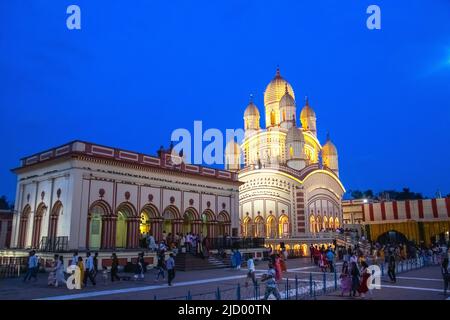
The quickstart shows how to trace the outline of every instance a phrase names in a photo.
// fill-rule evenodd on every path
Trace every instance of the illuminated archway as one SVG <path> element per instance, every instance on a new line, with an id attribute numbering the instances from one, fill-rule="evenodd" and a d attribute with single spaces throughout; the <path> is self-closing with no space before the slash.
<path id="1" fill-rule="evenodd" d="M 195 231 L 193 229 L 193 222 L 198 219 L 198 214 L 195 208 L 189 207 L 185 212 L 183 216 L 182 233 L 185 234 Z"/>
<path id="2" fill-rule="evenodd" d="M 243 233 L 244 237 L 251 237 L 252 235 L 253 228 L 252 227 L 252 219 L 248 216 L 244 218 L 243 225 Z"/>
<path id="3" fill-rule="evenodd" d="M 289 237 L 290 232 L 289 231 L 289 218 L 285 215 L 284 214 L 280 216 L 279 221 L 279 227 L 278 233 L 280 237 L 281 238 L 285 238 Z"/>
<path id="4" fill-rule="evenodd" d="M 135 209 L 130 202 L 126 202 L 119 205 L 117 210 L 116 219 L 117 217 L 116 224 L 115 247 L 118 248 L 137 248 L 139 245 L 139 226 L 141 217 L 137 215 Z"/>
<path id="5" fill-rule="evenodd" d="M 255 219 L 255 236 L 258 237 L 264 237 L 265 235 L 265 226 L 263 218 L 261 216 L 257 216 Z"/>
<path id="6" fill-rule="evenodd" d="M 271 215 L 267 218 L 266 223 L 266 227 L 267 231 L 266 233 L 269 238 L 273 238 L 272 239 L 277 237 L 277 223 L 276 218 L 272 215 Z"/>

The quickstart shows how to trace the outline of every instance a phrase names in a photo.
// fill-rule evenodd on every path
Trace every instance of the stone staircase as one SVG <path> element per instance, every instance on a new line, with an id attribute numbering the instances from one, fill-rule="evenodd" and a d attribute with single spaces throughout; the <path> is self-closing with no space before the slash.
<path id="1" fill-rule="evenodd" d="M 190 253 L 178 253 L 175 257 L 175 266 L 176 270 L 182 271 L 203 270 L 214 269 L 227 268 L 231 266 L 231 261 L 229 257 L 223 259 L 216 256 L 212 255 L 207 258 L 203 258 L 194 255 Z"/>

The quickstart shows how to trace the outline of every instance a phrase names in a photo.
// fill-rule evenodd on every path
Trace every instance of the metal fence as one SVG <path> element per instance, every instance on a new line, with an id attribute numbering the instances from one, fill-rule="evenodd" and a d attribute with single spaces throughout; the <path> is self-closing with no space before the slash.
<path id="1" fill-rule="evenodd" d="M 311 272 L 303 276 L 296 275 L 292 278 L 285 278 L 276 284 L 282 300 L 315 300 L 318 296 L 325 295 L 340 290 L 340 283 L 339 274 L 336 272 Z M 194 289 L 187 291 L 185 295 L 173 297 L 160 297 L 165 300 L 263 300 L 266 287 L 264 283 L 259 282 L 255 285 L 244 286 L 239 283 L 227 287 L 223 286 L 206 292 L 195 292 Z M 436 264 L 438 262 L 429 260 L 425 257 L 415 259 L 405 260 L 396 264 L 396 273 L 402 273 Z M 387 263 L 383 263 L 379 264 L 381 272 L 381 276 L 387 275 Z M 159 300 L 155 294 L 152 299 Z M 272 295 L 271 299 L 275 298 Z"/>

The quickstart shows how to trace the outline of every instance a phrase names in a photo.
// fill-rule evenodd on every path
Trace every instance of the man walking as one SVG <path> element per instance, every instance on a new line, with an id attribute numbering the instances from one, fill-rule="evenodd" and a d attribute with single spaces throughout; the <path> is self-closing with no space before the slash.
<path id="1" fill-rule="evenodd" d="M 94 275 L 95 271 L 94 266 L 94 260 L 89 251 L 88 253 L 87 251 L 86 256 L 85 266 L 84 283 L 85 288 L 87 285 L 87 281 L 88 277 L 89 279 L 94 286 L 96 285 L 95 279 L 93 275 Z"/>
<path id="2" fill-rule="evenodd" d="M 27 280 L 31 280 L 31 277 L 33 277 L 35 282 L 36 280 L 37 282 L 37 273 L 38 263 L 36 255 L 34 250 L 32 250 L 31 252 L 30 250 L 28 261 L 28 269 L 23 281 L 26 282 Z"/>
<path id="3" fill-rule="evenodd" d="M 169 259 L 166 261 L 166 265 L 168 273 L 168 285 L 171 286 L 172 286 L 172 280 L 174 279 L 175 275 L 175 265 L 174 256 L 172 253 L 169 255 Z"/>
<path id="4" fill-rule="evenodd" d="M 395 258 L 393 254 L 391 254 L 391 255 L 389 258 L 388 271 L 388 275 L 392 283 L 396 283 L 396 276 L 395 272 L 396 272 Z"/>

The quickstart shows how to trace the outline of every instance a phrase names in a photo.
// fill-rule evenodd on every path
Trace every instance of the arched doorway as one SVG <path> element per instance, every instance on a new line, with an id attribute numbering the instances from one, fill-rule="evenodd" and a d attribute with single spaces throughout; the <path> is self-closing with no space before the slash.
<path id="1" fill-rule="evenodd" d="M 265 236 L 265 226 L 263 218 L 261 216 L 257 216 L 255 219 L 255 230 L 256 228 L 255 236 L 260 238 Z"/>
<path id="2" fill-rule="evenodd" d="M 310 227 L 309 229 L 310 233 L 316 233 L 316 223 L 314 215 L 311 215 L 309 221 L 309 227 Z"/>
<path id="3" fill-rule="evenodd" d="M 193 225 L 194 221 L 198 219 L 198 215 L 197 211 L 193 208 L 188 208 L 185 212 L 183 216 L 182 232 L 183 234 L 192 233 L 194 230 Z"/>
<path id="4" fill-rule="evenodd" d="M 87 228 L 86 239 L 86 247 L 90 249 L 97 249 L 102 248 L 102 249 L 114 247 L 114 240 L 113 240 L 115 224 L 112 216 L 112 212 L 111 208 L 108 203 L 103 200 L 98 200 L 93 203 L 90 207 L 88 214 Z"/>
<path id="5" fill-rule="evenodd" d="M 246 217 L 245 218 L 243 224 L 243 236 L 246 237 L 251 237 L 252 235 L 252 219 L 248 216 Z"/>
<path id="6" fill-rule="evenodd" d="M 130 202 L 126 202 L 119 205 L 116 211 L 116 219 L 115 248 L 135 248 L 139 247 L 139 231 L 140 217 L 136 216 L 136 211 Z"/>
<path id="7" fill-rule="evenodd" d="M 35 248 L 39 248 L 39 244 L 41 239 L 41 236 L 42 222 L 45 211 L 46 212 L 47 208 L 44 203 L 41 203 L 38 207 L 35 213 L 33 226 L 32 239 L 32 247 Z"/>
<path id="8" fill-rule="evenodd" d="M 279 232 L 280 238 L 285 238 L 289 237 L 289 220 L 287 216 L 286 215 L 282 215 L 279 219 Z"/>
<path id="9" fill-rule="evenodd" d="M 48 234 L 49 239 L 53 239 L 50 241 L 55 241 L 57 236 L 58 226 L 58 220 L 63 208 L 61 201 L 57 201 L 54 205 L 51 214 L 50 218 L 50 222 Z"/>
<path id="10" fill-rule="evenodd" d="M 405 244 L 409 242 L 406 236 L 403 234 L 395 230 L 391 230 L 382 234 L 377 238 L 377 242 L 378 242 L 383 245 L 390 244 L 394 244 L 392 245 L 399 244 Z"/>
<path id="11" fill-rule="evenodd" d="M 162 218 L 163 218 L 162 230 L 165 234 L 167 237 L 170 233 L 173 234 L 179 231 L 177 229 L 178 223 L 178 219 L 180 219 L 181 221 L 180 214 L 178 208 L 172 205 L 169 205 L 163 212 Z"/>
<path id="12" fill-rule="evenodd" d="M 141 210 L 140 220 L 140 224 L 139 228 L 141 236 L 147 235 L 151 235 L 156 239 L 154 240 L 160 239 L 162 230 L 162 220 L 160 216 L 157 207 L 152 204 L 146 204 Z"/>
<path id="13" fill-rule="evenodd" d="M 203 236 L 207 236 L 211 238 L 214 237 L 213 226 L 215 222 L 215 218 L 214 213 L 212 210 L 208 209 L 203 212 L 201 219 L 202 222 L 201 227 L 201 231 L 203 235 Z"/>
<path id="14" fill-rule="evenodd" d="M 266 233 L 269 238 L 276 238 L 277 236 L 277 223 L 275 217 L 272 215 L 271 215 L 267 218 L 266 223 L 266 225 L 267 233 Z"/>
<path id="15" fill-rule="evenodd" d="M 89 248 L 92 249 L 98 249 L 102 247 L 102 217 L 103 213 L 100 207 L 95 207 L 92 212 L 91 214 L 89 234 Z"/>
<path id="16" fill-rule="evenodd" d="M 28 223 L 30 215 L 31 209 L 30 205 L 26 205 L 21 214 L 20 219 L 19 230 L 17 246 L 19 248 L 25 248 L 26 244 L 26 239 Z"/>
<path id="17" fill-rule="evenodd" d="M 223 211 L 219 213 L 218 218 L 217 232 L 219 237 L 222 237 L 226 235 L 230 235 L 230 232 L 231 222 L 229 214 L 225 211 Z"/>
<path id="18" fill-rule="evenodd" d="M 116 226 L 116 248 L 126 248 L 127 232 L 127 218 L 124 212 L 119 211 L 117 215 Z"/>

